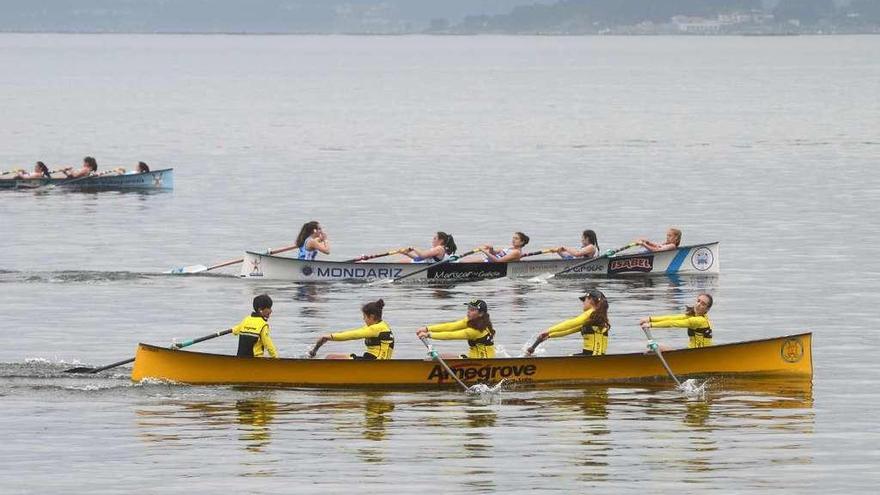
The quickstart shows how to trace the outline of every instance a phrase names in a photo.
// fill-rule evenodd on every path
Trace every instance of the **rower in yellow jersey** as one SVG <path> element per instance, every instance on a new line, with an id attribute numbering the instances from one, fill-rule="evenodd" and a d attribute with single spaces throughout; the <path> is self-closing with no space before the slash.
<path id="1" fill-rule="evenodd" d="M 593 356 L 604 355 L 607 350 L 610 326 L 607 314 L 609 305 L 606 296 L 601 291 L 594 289 L 579 297 L 583 304 L 583 314 L 557 324 L 540 333 L 536 340 L 526 351 L 527 356 L 532 355 L 539 344 L 551 338 L 557 338 L 569 335 L 576 332 L 580 332 L 583 338 L 583 350 L 573 355 L 578 356 Z"/>
<path id="2" fill-rule="evenodd" d="M 685 313 L 660 316 L 651 316 L 640 319 L 640 325 L 644 328 L 688 328 L 689 348 L 707 347 L 712 345 L 712 333 L 711 324 L 708 318 L 708 312 L 714 303 L 711 295 L 706 293 L 700 293 L 697 298 L 693 307 L 687 307 Z"/>
<path id="3" fill-rule="evenodd" d="M 466 317 L 456 321 L 425 326 L 418 329 L 416 335 L 420 338 L 425 337 L 437 340 L 467 340 L 469 347 L 468 355 L 461 355 L 462 358 L 495 358 L 494 340 L 495 332 L 490 319 L 486 302 L 482 300 L 473 300 L 466 303 L 467 309 Z"/>
<path id="4" fill-rule="evenodd" d="M 321 346 L 328 341 L 344 341 L 360 339 L 364 339 L 366 350 L 363 355 L 351 354 L 328 354 L 325 359 L 349 359 L 384 360 L 392 358 L 394 346 L 394 338 L 390 327 L 383 319 L 382 315 L 384 306 L 384 302 L 381 298 L 376 301 L 364 304 L 361 309 L 365 326 L 350 330 L 328 334 L 320 337 L 313 348 L 309 353 L 309 357 L 314 357 Z"/>
<path id="5" fill-rule="evenodd" d="M 277 351 L 271 339 L 268 320 L 272 312 L 272 300 L 267 294 L 256 296 L 253 300 L 253 306 L 254 312 L 249 316 L 243 319 L 239 324 L 232 328 L 232 333 L 239 336 L 239 342 L 237 356 L 242 357 L 263 357 L 265 351 L 273 358 L 278 358 Z"/>

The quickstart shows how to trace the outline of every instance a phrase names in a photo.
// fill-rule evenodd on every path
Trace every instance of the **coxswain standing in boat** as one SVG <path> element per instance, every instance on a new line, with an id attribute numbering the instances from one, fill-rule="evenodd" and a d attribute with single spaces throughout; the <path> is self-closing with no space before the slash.
<path id="1" fill-rule="evenodd" d="M 257 295 L 253 300 L 253 306 L 254 312 L 232 328 L 232 333 L 239 336 L 237 357 L 263 357 L 266 352 L 270 357 L 277 358 L 278 354 L 270 335 L 268 320 L 272 312 L 273 300 L 267 295 Z"/>
<path id="2" fill-rule="evenodd" d="M 583 338 L 583 350 L 573 356 L 593 356 L 604 355 L 607 351 L 610 328 L 610 323 L 607 315 L 609 304 L 605 295 L 601 291 L 594 289 L 579 297 L 583 304 L 583 314 L 557 324 L 540 333 L 533 344 L 526 351 L 527 356 L 532 355 L 539 344 L 551 338 L 557 338 L 580 332 Z"/>
<path id="3" fill-rule="evenodd" d="M 662 243 L 656 243 L 644 238 L 640 238 L 634 241 L 636 243 L 642 246 L 649 252 L 657 252 L 673 250 L 678 248 L 680 244 L 682 236 L 681 230 L 674 228 L 668 228 L 666 235 L 666 240 Z"/>
<path id="4" fill-rule="evenodd" d="M 466 303 L 467 313 L 465 318 L 456 321 L 425 326 L 418 329 L 416 335 L 420 338 L 425 337 L 437 340 L 467 340 L 469 347 L 468 355 L 452 356 L 464 358 L 495 358 L 494 340 L 495 332 L 490 319 L 486 302 L 482 300 L 473 300 Z"/>
<path id="5" fill-rule="evenodd" d="M 71 166 L 61 170 L 67 178 L 80 178 L 89 176 L 97 172 L 98 166 L 95 158 L 88 156 L 83 159 L 83 164 L 80 169 L 74 170 Z"/>
<path id="6" fill-rule="evenodd" d="M 713 304 L 713 297 L 706 293 L 702 293 L 697 296 L 694 307 L 687 307 L 685 313 L 660 316 L 650 316 L 641 319 L 639 323 L 644 328 L 687 328 L 689 339 L 688 348 L 708 347 L 712 345 L 712 333 L 711 324 L 708 318 L 708 312 Z"/>
<path id="7" fill-rule="evenodd" d="M 529 237 L 525 234 L 521 232 L 515 232 L 512 237 L 511 246 L 497 251 L 492 245 L 485 245 L 480 248 L 484 257 L 486 262 L 511 262 L 518 261 L 522 256 L 522 248 L 529 243 Z"/>
<path id="8" fill-rule="evenodd" d="M 46 165 L 43 162 L 39 161 L 35 163 L 34 171 L 30 173 L 22 172 L 14 176 L 13 179 L 44 179 L 51 178 L 51 174 Z"/>
<path id="9" fill-rule="evenodd" d="M 314 260 L 318 252 L 328 255 L 330 254 L 330 244 L 326 233 L 318 221 L 311 221 L 306 223 L 302 226 L 296 241 L 297 253 L 297 259 L 304 260 Z"/>
<path id="10" fill-rule="evenodd" d="M 363 339 L 366 349 L 363 355 L 353 354 L 328 354 L 325 359 L 351 359 L 374 360 L 384 360 L 392 358 L 394 346 L 394 338 L 390 327 L 383 319 L 384 302 L 381 298 L 376 301 L 367 303 L 361 307 L 364 326 L 359 328 L 329 334 L 320 337 L 308 355 L 313 358 L 321 346 L 328 341 L 345 341 Z"/>
<path id="11" fill-rule="evenodd" d="M 407 257 L 403 262 L 422 263 L 435 263 L 443 261 L 447 259 L 457 251 L 457 247 L 454 240 L 453 236 L 439 230 L 433 237 L 431 247 L 425 250 L 421 250 L 410 246 L 400 253 Z"/>
<path id="12" fill-rule="evenodd" d="M 556 248 L 555 252 L 561 257 L 565 259 L 581 258 L 588 259 L 599 256 L 600 252 L 596 233 L 592 230 L 588 229 L 583 231 L 581 241 L 581 248 L 573 248 L 562 246 Z"/>

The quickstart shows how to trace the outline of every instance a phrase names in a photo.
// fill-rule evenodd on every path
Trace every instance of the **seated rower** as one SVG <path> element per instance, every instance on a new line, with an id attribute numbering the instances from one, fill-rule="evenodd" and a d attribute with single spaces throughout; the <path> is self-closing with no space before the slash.
<path id="1" fill-rule="evenodd" d="M 492 325 L 486 302 L 482 300 L 474 300 L 466 304 L 467 308 L 467 314 L 465 318 L 451 322 L 425 326 L 418 329 L 416 335 L 420 338 L 425 337 L 437 340 L 467 340 L 469 347 L 468 355 L 450 356 L 475 359 L 479 358 L 495 358 L 494 342 L 495 330 Z"/>
<path id="2" fill-rule="evenodd" d="M 509 262 L 518 261 L 522 256 L 522 248 L 529 243 L 529 237 L 525 234 L 521 232 L 515 232 L 512 237 L 512 246 L 499 250 L 495 250 L 493 246 L 489 245 L 485 245 L 480 248 L 486 261 L 489 262 Z"/>
<path id="3" fill-rule="evenodd" d="M 98 166 L 95 158 L 88 156 L 83 159 L 83 164 L 80 169 L 74 170 L 71 166 L 61 170 L 67 178 L 77 178 L 89 176 L 97 172 Z"/>
<path id="4" fill-rule="evenodd" d="M 34 172 L 28 173 L 23 171 L 16 175 L 13 179 L 38 179 L 51 178 L 51 173 L 43 162 L 39 161 L 35 163 Z"/>
<path id="5" fill-rule="evenodd" d="M 649 252 L 657 252 L 677 249 L 680 244 L 682 236 L 681 230 L 674 228 L 667 229 L 666 240 L 662 243 L 655 243 L 644 238 L 640 238 L 634 241 L 645 248 Z"/>
<path id="6" fill-rule="evenodd" d="M 330 254 L 330 245 L 326 233 L 317 221 L 311 221 L 304 224 L 301 228 L 295 244 L 298 249 L 297 254 L 297 259 L 304 260 L 314 260 L 318 252 L 328 255 Z"/>
<path id="7" fill-rule="evenodd" d="M 425 250 L 421 250 L 411 247 L 401 252 L 406 258 L 402 262 L 423 263 L 434 263 L 444 261 L 457 251 L 457 247 L 454 240 L 453 236 L 438 230 L 432 240 L 431 248 Z"/>
<path id="8" fill-rule="evenodd" d="M 708 347 L 712 345 L 712 333 L 711 324 L 708 318 L 708 312 L 714 303 L 711 295 L 703 292 L 697 296 L 694 307 L 687 307 L 684 314 L 676 314 L 661 316 L 650 316 L 641 319 L 639 323 L 644 328 L 687 328 L 689 339 L 688 348 Z"/>
<path id="9" fill-rule="evenodd" d="M 532 355 L 539 344 L 551 338 L 559 338 L 579 331 L 583 338 L 583 351 L 572 355 L 579 356 L 593 356 L 604 355 L 607 350 L 610 326 L 607 314 L 609 305 L 605 296 L 601 291 L 594 289 L 579 297 L 583 304 L 583 314 L 557 324 L 542 332 L 531 346 L 526 351 L 527 356 Z"/>
<path id="10" fill-rule="evenodd" d="M 343 341 L 363 339 L 366 349 L 363 355 L 351 354 L 328 354 L 325 359 L 349 359 L 380 360 L 391 359 L 394 347 L 394 339 L 393 334 L 389 326 L 382 318 L 384 302 L 381 298 L 376 301 L 367 303 L 361 307 L 364 326 L 359 328 L 325 335 L 320 337 L 308 355 L 313 358 L 320 347 L 328 341 Z"/>
<path id="11" fill-rule="evenodd" d="M 239 336 L 237 357 L 263 357 L 265 350 L 273 359 L 278 357 L 277 351 L 271 339 L 268 320 L 272 312 L 272 299 L 266 294 L 256 296 L 253 300 L 253 306 L 254 312 L 249 316 L 243 319 L 239 324 L 232 328 L 232 333 Z"/>
<path id="12" fill-rule="evenodd" d="M 597 234 L 592 230 L 588 229 L 583 231 L 581 241 L 581 248 L 573 248 L 561 246 L 556 249 L 556 253 L 561 257 L 565 259 L 582 258 L 589 259 L 599 256 L 600 252 L 597 240 Z"/>
<path id="13" fill-rule="evenodd" d="M 136 173 L 140 174 L 141 173 L 146 173 L 150 172 L 149 166 L 144 162 L 139 160 L 135 174 Z"/>

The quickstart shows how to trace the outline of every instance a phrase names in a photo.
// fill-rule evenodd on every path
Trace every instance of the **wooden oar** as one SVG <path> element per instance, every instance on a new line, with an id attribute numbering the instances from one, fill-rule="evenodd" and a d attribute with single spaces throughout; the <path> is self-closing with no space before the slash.
<path id="1" fill-rule="evenodd" d="M 532 278 L 531 281 L 545 281 L 560 275 L 577 269 L 588 264 L 601 259 L 610 257 L 617 253 L 638 245 L 635 241 L 618 248 L 609 250 L 599 256 L 592 258 L 583 261 L 556 273 L 550 274 L 540 275 Z"/>
<path id="2" fill-rule="evenodd" d="M 6 175 L 14 173 L 20 173 L 25 171 L 22 169 L 11 169 L 11 170 L 0 172 L 0 176 Z"/>
<path id="3" fill-rule="evenodd" d="M 200 265 L 193 265 L 176 268 L 164 273 L 173 274 L 189 274 L 200 273 L 235 264 L 242 263 L 245 258 L 239 258 L 218 263 L 210 266 Z M 279 248 L 271 249 L 264 254 L 270 254 L 270 255 L 288 251 L 296 248 L 299 246 L 293 245 Z"/>
<path id="4" fill-rule="evenodd" d="M 547 248 L 537 251 L 529 252 L 521 254 L 521 258 L 527 257 L 544 254 L 552 253 L 556 252 L 556 248 Z"/>
<path id="5" fill-rule="evenodd" d="M 649 327 L 642 327 L 642 329 L 646 335 L 649 340 L 648 344 L 648 348 L 652 350 L 660 360 L 669 375 L 675 382 L 680 389 L 682 387 L 682 383 L 675 375 L 672 371 L 670 367 L 663 356 L 658 344 L 654 340 L 650 331 Z"/>
<path id="6" fill-rule="evenodd" d="M 106 170 L 106 171 L 94 174 L 87 175 L 82 177 L 74 178 L 65 182 L 58 184 L 64 186 L 65 186 L 92 178 L 102 177 L 110 174 L 116 172 L 115 170 Z"/>
<path id="7" fill-rule="evenodd" d="M 469 392 L 470 388 L 459 378 L 442 358 L 438 352 L 428 343 L 427 338 L 423 336 L 420 339 L 426 347 L 430 356 L 439 362 L 447 372 L 450 375 L 461 385 L 465 392 Z"/>
<path id="8" fill-rule="evenodd" d="M 350 263 L 353 262 L 358 262 L 392 255 L 401 253 L 405 251 L 405 248 L 401 248 L 393 250 L 387 252 L 376 254 L 366 255 L 362 255 L 356 258 L 346 260 L 344 261 Z"/>
<path id="9" fill-rule="evenodd" d="M 420 273 L 441 265 L 452 262 L 478 252 L 482 250 L 478 248 L 469 251 L 461 255 L 455 256 L 451 256 L 441 261 L 429 264 L 425 267 L 402 276 L 390 279 L 383 279 L 372 283 L 372 284 L 379 283 L 394 283 Z"/>
<path id="10" fill-rule="evenodd" d="M 64 371 L 67 373 L 88 373 L 92 374 L 127 364 L 132 362 L 136 359 L 134 357 L 129 359 L 124 360 L 104 366 L 96 368 L 88 367 L 76 367 Z M 233 329 L 228 329 L 216 332 L 208 335 L 183 342 L 172 344 L 172 347 L 179 349 L 185 347 L 231 333 Z"/>

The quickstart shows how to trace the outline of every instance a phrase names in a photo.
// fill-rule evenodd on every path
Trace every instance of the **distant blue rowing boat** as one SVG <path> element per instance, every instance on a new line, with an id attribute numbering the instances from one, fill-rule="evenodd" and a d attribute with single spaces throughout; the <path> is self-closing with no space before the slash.
<path id="1" fill-rule="evenodd" d="M 8 179 L 0 179 L 0 190 L 11 189 L 28 189 L 43 188 L 48 186 L 76 190 L 173 190 L 173 168 L 165 169 L 141 173 L 113 175 L 102 175 L 79 178 Z"/>

